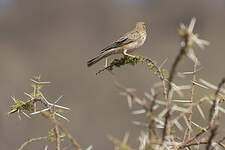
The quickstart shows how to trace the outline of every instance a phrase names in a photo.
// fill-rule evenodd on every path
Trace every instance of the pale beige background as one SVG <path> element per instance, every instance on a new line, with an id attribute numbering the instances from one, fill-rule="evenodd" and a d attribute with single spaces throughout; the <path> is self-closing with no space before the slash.
<path id="1" fill-rule="evenodd" d="M 130 122 L 136 118 L 131 115 L 124 97 L 119 97 L 119 91 L 113 86 L 112 82 L 115 78 L 128 87 L 136 87 L 139 95 L 143 95 L 144 91 L 149 91 L 153 83 L 157 81 L 152 72 L 147 71 L 146 67 L 138 64 L 137 67 L 125 67 L 115 70 L 114 76 L 106 72 L 99 76 L 95 75 L 96 70 L 103 66 L 102 62 L 91 68 L 86 68 L 86 61 L 91 57 L 95 56 L 96 52 L 102 48 L 111 41 L 116 39 L 122 34 L 133 28 L 136 21 L 145 21 L 148 26 L 148 39 L 138 53 L 144 55 L 148 56 L 158 61 L 162 61 L 168 57 L 166 68 L 170 67 L 173 59 L 178 52 L 179 46 L 179 38 L 177 35 L 177 30 L 180 22 L 188 23 L 193 16 L 197 17 L 197 24 L 195 29 L 202 38 L 210 41 L 211 45 L 204 50 L 196 50 L 204 69 L 200 75 L 210 82 L 217 83 L 225 74 L 224 63 L 225 51 L 224 47 L 225 43 L 225 0 L 171 0 L 169 1 L 157 0 L 41 0 L 0 0 L 0 109 L 0 150 L 15 150 L 23 143 L 25 139 L 32 137 L 44 136 L 47 130 L 50 126 L 45 119 L 37 116 L 29 120 L 23 117 L 21 122 L 15 114 L 8 118 L 6 114 L 12 102 L 10 99 L 11 94 L 22 98 L 24 91 L 29 92 L 29 79 L 34 75 L 41 74 L 44 80 L 51 81 L 52 85 L 46 88 L 47 97 L 53 99 L 63 94 L 65 99 L 61 102 L 74 110 L 65 115 L 71 119 L 70 123 L 66 125 L 84 148 L 92 143 L 96 149 L 112 149 L 113 145 L 107 140 L 106 135 L 110 134 L 121 138 L 126 130 L 130 130 L 132 138 L 131 142 L 133 145 L 139 142 L 137 136 L 141 128 L 136 128 Z M 182 68 L 179 69 L 189 71 L 192 69 L 192 63 L 188 60 L 181 62 Z M 30 145 L 29 149 L 36 150 L 44 149 L 46 142 Z M 51 145 L 49 149 L 53 149 L 54 145 Z M 70 143 L 68 149 L 72 149 Z"/>

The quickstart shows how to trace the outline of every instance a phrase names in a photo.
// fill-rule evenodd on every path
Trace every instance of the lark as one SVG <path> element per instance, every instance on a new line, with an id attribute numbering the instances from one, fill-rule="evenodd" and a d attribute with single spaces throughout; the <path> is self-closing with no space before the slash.
<path id="1" fill-rule="evenodd" d="M 130 54 L 130 53 L 137 49 L 143 45 L 146 39 L 147 34 L 146 31 L 146 26 L 144 22 L 137 22 L 135 28 L 129 32 L 128 32 L 121 37 L 117 40 L 113 42 L 109 45 L 104 48 L 105 49 L 100 50 L 99 54 L 94 58 L 88 61 L 87 64 L 89 68 L 91 66 L 103 59 L 115 54 L 122 54 L 126 56 L 133 57 L 133 58 L 136 57 Z"/>

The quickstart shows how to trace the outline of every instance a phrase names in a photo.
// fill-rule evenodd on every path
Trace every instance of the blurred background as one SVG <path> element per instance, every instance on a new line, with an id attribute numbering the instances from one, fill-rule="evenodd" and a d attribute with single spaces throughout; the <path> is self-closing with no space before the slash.
<path id="1" fill-rule="evenodd" d="M 146 43 L 136 53 L 150 57 L 156 61 L 161 62 L 168 57 L 165 67 L 169 70 L 174 59 L 179 51 L 180 42 L 177 32 L 180 23 L 188 24 L 193 16 L 197 17 L 197 22 L 194 31 L 200 35 L 200 38 L 210 41 L 210 46 L 203 50 L 196 48 L 196 52 L 204 69 L 200 72 L 199 76 L 212 83 L 217 84 L 225 74 L 224 64 L 225 52 L 224 47 L 225 37 L 225 0 L 172 0 L 168 1 L 160 0 L 62 0 L 0 0 L 0 96 L 1 103 L 0 108 L 0 150 L 16 150 L 27 139 L 33 137 L 45 136 L 47 131 L 51 126 L 47 120 L 37 115 L 30 119 L 23 117 L 21 122 L 16 114 L 7 117 L 8 107 L 14 103 L 10 98 L 11 95 L 21 98 L 26 98 L 22 93 L 31 91 L 29 79 L 36 75 L 42 74 L 42 80 L 52 82 L 51 86 L 45 87 L 44 94 L 53 102 L 59 95 L 64 95 L 63 99 L 59 104 L 70 107 L 72 111 L 65 114 L 71 121 L 65 124 L 84 149 L 91 144 L 97 149 L 113 149 L 113 145 L 105 136 L 110 134 L 121 139 L 125 132 L 129 130 L 131 137 L 130 144 L 134 145 L 138 144 L 138 135 L 142 128 L 134 126 L 131 121 L 137 118 L 132 116 L 127 104 L 126 98 L 119 95 L 119 90 L 114 87 L 113 82 L 116 79 L 127 87 L 136 88 L 138 95 L 144 96 L 144 92 L 148 92 L 153 85 L 158 79 L 147 69 L 145 65 L 127 66 L 115 70 L 113 74 L 105 72 L 96 77 L 95 73 L 104 65 L 104 60 L 91 68 L 87 68 L 86 64 L 87 60 L 95 56 L 97 52 L 112 41 L 116 39 L 134 27 L 137 21 L 142 21 L 146 22 L 148 29 L 148 37 Z M 186 59 L 181 62 L 179 69 L 182 71 L 192 71 L 193 64 L 190 60 Z M 28 146 L 27 149 L 39 150 L 44 148 L 47 142 L 37 142 Z M 71 145 L 66 142 L 68 149 L 73 149 Z M 55 149 L 51 143 L 49 149 Z"/>

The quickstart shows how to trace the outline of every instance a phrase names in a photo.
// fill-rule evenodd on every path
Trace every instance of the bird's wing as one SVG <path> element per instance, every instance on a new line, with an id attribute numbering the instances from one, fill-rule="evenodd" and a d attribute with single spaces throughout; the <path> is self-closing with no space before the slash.
<path id="1" fill-rule="evenodd" d="M 100 53 L 103 53 L 107 51 L 112 49 L 117 48 L 130 43 L 134 41 L 129 39 L 130 38 L 125 37 L 121 37 L 120 39 L 112 43 L 100 51 Z"/>
<path id="2" fill-rule="evenodd" d="M 117 48 L 133 42 L 139 38 L 138 35 L 140 36 L 140 34 L 139 34 L 135 31 L 131 32 L 129 32 L 127 33 L 116 41 L 112 43 L 100 51 L 100 53 L 103 53 L 114 48 Z"/>

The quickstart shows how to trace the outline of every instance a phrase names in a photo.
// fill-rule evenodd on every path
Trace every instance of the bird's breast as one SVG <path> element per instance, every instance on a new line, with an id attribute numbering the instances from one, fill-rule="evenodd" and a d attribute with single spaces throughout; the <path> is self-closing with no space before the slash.
<path id="1" fill-rule="evenodd" d="M 139 41 L 138 39 L 138 45 L 139 47 L 143 45 L 146 39 L 146 35 L 144 37 L 143 35 L 140 39 Z"/>
<path id="2" fill-rule="evenodd" d="M 142 36 L 142 37 L 131 43 L 123 46 L 125 47 L 123 48 L 130 50 L 134 50 L 142 46 L 144 43 L 146 39 L 146 36 Z"/>

